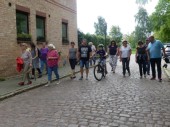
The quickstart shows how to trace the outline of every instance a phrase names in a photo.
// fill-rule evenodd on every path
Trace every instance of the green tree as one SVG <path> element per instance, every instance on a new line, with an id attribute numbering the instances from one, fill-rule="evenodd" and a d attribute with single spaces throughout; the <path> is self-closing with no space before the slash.
<path id="1" fill-rule="evenodd" d="M 95 31 L 96 35 L 100 35 L 103 36 L 107 35 L 107 24 L 104 18 L 100 16 L 98 18 L 98 22 L 96 23 L 97 22 L 94 23 Z"/>
<path id="2" fill-rule="evenodd" d="M 170 41 L 170 35 L 169 37 L 170 29 L 170 17 L 169 19 L 170 15 L 170 0 L 159 0 L 159 2 L 157 6 L 156 7 L 155 11 L 150 17 L 150 19 L 152 23 L 153 29 L 156 36 L 156 37 L 165 42 L 168 41 Z"/>
<path id="3" fill-rule="evenodd" d="M 149 26 L 151 26 L 148 14 L 146 10 L 147 9 L 142 8 L 144 7 L 139 7 L 139 11 L 138 12 L 135 16 L 135 20 L 137 23 L 137 25 L 135 29 L 135 35 L 138 40 L 145 41 L 146 38 L 149 34 L 150 36 L 151 31 L 151 27 Z"/>
<path id="4" fill-rule="evenodd" d="M 112 39 L 116 41 L 117 43 L 121 42 L 123 34 L 122 34 L 119 26 L 112 26 L 109 34 L 111 38 Z"/>

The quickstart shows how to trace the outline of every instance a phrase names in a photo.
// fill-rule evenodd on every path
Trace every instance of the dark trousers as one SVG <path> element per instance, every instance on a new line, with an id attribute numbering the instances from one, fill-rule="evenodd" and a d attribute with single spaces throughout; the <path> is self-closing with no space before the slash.
<path id="1" fill-rule="evenodd" d="M 150 74 L 150 61 L 146 62 L 146 70 L 147 74 Z"/>
<path id="2" fill-rule="evenodd" d="M 76 65 L 76 59 L 69 59 L 69 62 L 72 70 L 74 70 Z"/>
<path id="3" fill-rule="evenodd" d="M 150 60 L 152 72 L 152 77 L 155 78 L 156 78 L 156 74 L 155 65 L 157 65 L 158 78 L 161 79 L 162 72 L 161 67 L 161 58 L 151 58 Z"/>
<path id="4" fill-rule="evenodd" d="M 144 73 L 145 76 L 146 72 L 146 62 L 144 61 L 140 61 L 138 62 L 140 75 L 141 77 Z"/>
<path id="5" fill-rule="evenodd" d="M 36 68 L 38 72 L 39 75 L 41 75 L 41 71 L 40 68 Z M 32 75 L 35 75 L 35 68 L 32 68 Z"/>
<path id="6" fill-rule="evenodd" d="M 123 75 L 125 75 L 126 71 L 127 70 L 130 75 L 129 61 L 128 58 L 122 58 L 122 65 L 123 71 Z"/>

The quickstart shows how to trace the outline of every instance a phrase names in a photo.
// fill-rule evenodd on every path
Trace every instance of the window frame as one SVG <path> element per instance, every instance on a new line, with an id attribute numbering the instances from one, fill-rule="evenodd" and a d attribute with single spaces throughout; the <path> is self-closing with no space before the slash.
<path id="1" fill-rule="evenodd" d="M 30 34 L 29 27 L 29 13 L 27 12 L 22 11 L 18 10 L 16 10 L 16 28 L 17 34 L 21 34 L 23 33 L 18 33 L 18 31 L 17 27 L 18 29 L 17 24 L 17 13 L 19 13 L 25 15 L 26 15 L 27 19 L 27 33 L 25 34 Z"/>
<path id="2" fill-rule="evenodd" d="M 43 24 L 44 28 L 44 39 L 43 40 L 39 39 L 38 40 L 37 34 L 36 35 L 36 40 L 40 42 L 45 42 L 46 40 L 46 17 L 41 17 L 43 16 L 36 15 L 36 33 L 37 33 L 37 18 L 42 19 L 44 22 L 44 26 Z"/>
<path id="3" fill-rule="evenodd" d="M 68 33 L 68 22 L 63 22 L 62 20 L 62 44 L 64 45 L 68 45 L 69 44 Z M 67 26 L 66 27 L 66 37 L 63 37 L 63 25 Z M 66 40 L 63 39 L 66 38 Z"/>

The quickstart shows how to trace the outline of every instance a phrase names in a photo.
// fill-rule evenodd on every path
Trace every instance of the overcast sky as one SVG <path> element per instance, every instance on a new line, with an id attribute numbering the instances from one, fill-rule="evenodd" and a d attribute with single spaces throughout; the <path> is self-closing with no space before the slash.
<path id="1" fill-rule="evenodd" d="M 135 1 L 137 0 L 77 0 L 78 24 L 78 28 L 83 32 L 85 33 L 89 33 L 93 34 L 95 31 L 94 26 L 94 22 L 97 22 L 97 17 L 100 16 L 104 17 L 108 25 L 108 32 L 110 31 L 110 27 L 113 25 L 116 25 L 120 27 L 123 34 L 129 34 L 133 31 L 134 31 L 136 25 L 134 16 L 138 11 L 138 6 Z M 146 8 L 149 15 L 154 11 L 155 7 L 158 3 L 158 0 L 153 0 L 143 7 L 145 7 Z"/>

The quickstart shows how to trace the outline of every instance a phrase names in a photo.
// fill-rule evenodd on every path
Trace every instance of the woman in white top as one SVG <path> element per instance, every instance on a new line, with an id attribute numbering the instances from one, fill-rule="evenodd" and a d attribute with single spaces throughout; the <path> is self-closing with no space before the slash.
<path id="1" fill-rule="evenodd" d="M 126 39 L 125 41 L 124 39 L 123 44 L 120 49 L 120 61 L 122 61 L 123 76 L 125 77 L 126 71 L 127 70 L 130 77 L 131 72 L 130 74 L 130 71 L 129 65 L 131 53 L 131 48 L 129 44 L 128 46 Z"/>

